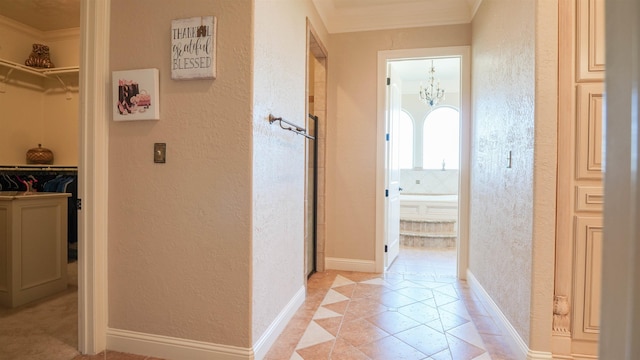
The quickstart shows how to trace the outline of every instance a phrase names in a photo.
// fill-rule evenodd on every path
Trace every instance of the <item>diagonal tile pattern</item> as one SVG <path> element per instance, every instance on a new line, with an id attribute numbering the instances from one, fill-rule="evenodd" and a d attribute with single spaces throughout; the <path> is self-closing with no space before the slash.
<path id="1" fill-rule="evenodd" d="M 386 274 L 374 274 L 339 271 L 331 271 L 315 274 L 309 279 L 307 298 L 319 299 L 313 317 L 299 311 L 266 356 L 266 360 L 280 360 L 284 359 L 301 360 L 322 359 L 347 360 L 405 359 L 414 360 L 505 360 L 513 358 L 502 335 L 482 304 L 471 292 L 465 282 L 457 280 L 455 274 L 455 250 L 439 250 L 416 248 L 403 248 L 399 257 Z M 302 306 L 309 311 L 310 306 Z"/>

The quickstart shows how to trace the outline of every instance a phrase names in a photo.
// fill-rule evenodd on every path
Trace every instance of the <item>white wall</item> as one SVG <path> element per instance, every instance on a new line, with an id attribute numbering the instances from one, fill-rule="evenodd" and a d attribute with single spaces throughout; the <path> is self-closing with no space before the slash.
<path id="1" fill-rule="evenodd" d="M 327 154 L 326 161 L 326 216 L 327 230 L 326 257 L 375 261 L 376 197 L 375 189 L 377 138 L 377 82 L 385 79 L 376 79 L 378 50 L 387 50 L 456 46 L 462 46 L 471 44 L 470 25 L 457 25 L 390 30 L 332 34 L 330 38 L 330 50 L 328 88 Z"/>
<path id="2" fill-rule="evenodd" d="M 481 5 L 472 23 L 473 38 L 472 49 L 472 82 L 473 124 L 471 184 L 470 245 L 469 268 L 515 328 L 521 337 L 528 343 L 530 330 L 530 314 L 532 265 L 533 193 L 534 163 L 535 40 L 535 0 L 517 1 L 485 0 Z M 507 155 L 510 150 L 513 155 L 512 168 L 507 168 Z"/>
<path id="3" fill-rule="evenodd" d="M 115 70 L 158 68 L 160 75 L 160 121 L 109 122 L 108 308 L 108 325 L 112 329 L 246 348 L 251 348 L 252 200 L 252 116 L 253 0 L 225 1 L 191 0 L 188 5 L 171 0 L 111 0 L 110 69 Z M 172 19 L 207 15 L 217 16 L 217 78 L 213 80 L 172 80 L 170 76 L 170 32 Z M 167 163 L 158 165 L 153 162 L 153 145 L 157 142 L 167 143 Z"/>
<path id="4" fill-rule="evenodd" d="M 424 194 L 439 195 L 458 194 L 458 180 L 459 170 L 415 170 L 403 169 L 401 172 L 401 179 L 400 183 L 402 188 L 402 194 Z"/>
<path id="5" fill-rule="evenodd" d="M 252 331 L 254 344 L 262 336 L 272 322 L 297 292 L 302 290 L 305 284 L 304 261 L 304 222 L 305 156 L 305 144 L 309 141 L 304 137 L 282 129 L 277 123 L 271 124 L 267 121 L 269 113 L 302 126 L 306 123 L 306 78 L 307 34 L 306 22 L 307 16 L 325 44 L 327 33 L 310 0 L 256 0 L 255 5 L 254 53 L 253 68 L 254 83 L 253 92 L 253 188 L 252 299 Z"/>
<path id="6" fill-rule="evenodd" d="M 0 165 L 11 165 L 26 164 L 25 155 L 28 149 L 36 147 L 39 143 L 54 152 L 54 165 L 78 165 L 78 74 L 60 76 L 71 91 L 71 98 L 67 100 L 67 95 L 58 80 L 54 78 L 45 79 L 37 76 L 15 70 L 10 74 L 8 82 L 3 83 L 9 69 L 5 67 L 0 67 L 0 89 L 5 89 L 0 94 L 0 108 L 2 112 L 0 119 Z M 33 43 L 44 43 L 50 47 L 52 61 L 56 67 L 77 66 L 79 62 L 79 29 L 72 29 L 47 32 L 43 32 L 0 16 L 0 58 L 22 65 L 31 52 Z"/>

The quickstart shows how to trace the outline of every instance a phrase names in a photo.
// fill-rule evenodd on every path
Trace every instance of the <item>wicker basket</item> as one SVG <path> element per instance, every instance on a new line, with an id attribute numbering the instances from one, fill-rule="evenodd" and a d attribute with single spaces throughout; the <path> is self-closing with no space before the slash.
<path id="1" fill-rule="evenodd" d="M 27 150 L 26 158 L 27 164 L 53 164 L 54 157 L 52 151 L 46 148 L 42 148 L 41 144 L 38 144 L 38 147 Z"/>

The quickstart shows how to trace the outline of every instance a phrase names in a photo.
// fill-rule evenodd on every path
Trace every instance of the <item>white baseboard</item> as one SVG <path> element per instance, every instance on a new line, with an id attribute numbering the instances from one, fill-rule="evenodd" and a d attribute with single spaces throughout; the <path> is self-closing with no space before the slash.
<path id="1" fill-rule="evenodd" d="M 151 356 L 169 360 L 182 360 L 186 359 L 195 360 L 262 360 L 278 337 L 304 301 L 306 294 L 305 287 L 302 286 L 255 344 L 252 349 L 197 341 L 111 328 L 107 329 L 107 349 L 115 351 Z"/>
<path id="2" fill-rule="evenodd" d="M 548 352 L 542 352 L 538 351 L 528 350 L 527 359 L 528 360 L 553 360 L 553 356 L 552 353 Z"/>
<path id="3" fill-rule="evenodd" d="M 527 345 L 497 305 L 475 277 L 471 271 L 467 268 L 467 282 L 476 295 L 480 297 L 483 302 L 488 305 L 487 309 L 490 313 L 492 317 L 505 335 L 508 342 L 517 359 L 520 360 L 550 360 L 553 358 L 551 352 L 543 352 L 530 350 Z"/>
<path id="4" fill-rule="evenodd" d="M 273 345 L 288 323 L 295 314 L 300 306 L 304 303 L 306 296 L 306 291 L 303 285 L 296 293 L 294 296 L 275 319 L 264 333 L 253 346 L 256 360 L 261 360 L 264 358 L 271 347 Z"/>
<path id="5" fill-rule="evenodd" d="M 362 272 L 375 272 L 375 261 L 371 260 L 363 260 L 355 259 L 339 258 L 325 257 L 325 269 Z"/>
<path id="6" fill-rule="evenodd" d="M 107 349 L 115 351 L 151 356 L 171 360 L 182 360 L 186 359 L 195 360 L 208 360 L 212 359 L 221 360 L 254 360 L 254 353 L 252 349 L 190 340 L 117 329 L 107 328 Z"/>

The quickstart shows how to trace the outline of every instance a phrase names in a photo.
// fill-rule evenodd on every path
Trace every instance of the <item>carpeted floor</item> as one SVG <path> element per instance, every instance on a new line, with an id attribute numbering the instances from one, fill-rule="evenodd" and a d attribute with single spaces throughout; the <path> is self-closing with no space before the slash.
<path id="1" fill-rule="evenodd" d="M 57 294 L 35 302 L 11 309 L 0 307 L 0 359 L 13 360 L 69 360 L 78 355 L 78 325 L 77 262 L 68 264 L 69 285 L 66 291 Z"/>

